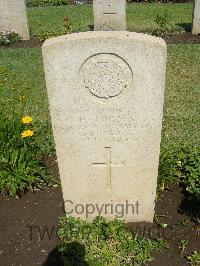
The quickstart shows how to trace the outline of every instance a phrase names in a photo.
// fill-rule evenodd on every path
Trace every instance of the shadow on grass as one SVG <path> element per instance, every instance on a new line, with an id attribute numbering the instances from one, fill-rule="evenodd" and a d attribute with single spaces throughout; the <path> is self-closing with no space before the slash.
<path id="1" fill-rule="evenodd" d="M 49 255 L 46 261 L 43 265 L 44 266 L 64 266 L 62 265 L 69 266 L 89 266 L 89 265 L 85 260 L 85 247 L 81 244 L 75 241 L 64 245 L 64 251 L 62 255 L 61 254 L 58 249 L 59 248 L 55 248 Z M 63 262 L 64 260 L 64 264 Z"/>
<path id="2" fill-rule="evenodd" d="M 190 23 L 183 23 L 181 24 L 175 24 L 178 26 L 183 29 L 187 32 L 191 32 L 192 30 L 192 24 Z"/>
<path id="3" fill-rule="evenodd" d="M 200 200 L 194 198 L 186 191 L 183 192 L 184 196 L 179 207 L 179 212 L 181 213 L 185 213 L 187 215 L 195 222 L 198 220 L 196 219 L 200 219 Z"/>
<path id="4" fill-rule="evenodd" d="M 88 28 L 92 31 L 94 31 L 94 25 L 88 25 Z"/>
<path id="5" fill-rule="evenodd" d="M 46 260 L 42 266 L 63 266 L 63 263 L 61 255 L 58 249 L 58 247 L 57 247 L 51 251 Z"/>

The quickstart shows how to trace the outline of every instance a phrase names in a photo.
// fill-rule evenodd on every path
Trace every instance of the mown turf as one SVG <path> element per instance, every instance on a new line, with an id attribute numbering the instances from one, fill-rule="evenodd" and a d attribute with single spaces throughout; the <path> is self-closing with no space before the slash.
<path id="1" fill-rule="evenodd" d="M 41 49 L 39 48 L 31 48 L 27 49 L 0 49 L 0 66 L 8 70 L 0 76 L 0 110 L 9 115 L 15 114 L 19 117 L 28 114 L 32 116 L 36 122 L 38 129 L 36 132 L 41 149 L 45 153 L 52 153 L 53 148 L 47 97 L 45 86 Z M 200 108 L 199 104 L 200 94 L 199 76 L 200 72 L 200 44 L 194 45 L 169 45 L 168 50 L 167 77 L 166 86 L 164 115 L 162 144 L 162 149 L 175 143 L 189 143 L 192 145 L 195 143 L 200 143 L 199 125 L 200 121 Z"/>
<path id="2" fill-rule="evenodd" d="M 52 153 L 53 147 L 51 128 L 48 106 L 47 93 L 46 93 L 41 48 L 29 48 L 27 49 L 0 49 L 0 111 L 10 119 L 14 116 L 20 121 L 22 116 L 29 115 L 33 116 L 34 130 L 34 134 L 37 135 L 37 140 L 41 148 L 40 153 L 45 154 Z"/>
<path id="3" fill-rule="evenodd" d="M 188 44 L 183 45 L 170 45 L 168 49 L 167 77 L 166 82 L 165 103 L 164 110 L 163 133 L 163 146 L 170 145 L 174 143 L 189 143 L 192 145 L 196 143 L 200 145 L 200 135 L 199 131 L 200 117 L 200 107 L 199 103 L 200 95 L 200 85 L 199 81 L 200 75 L 200 45 Z"/>
<path id="4" fill-rule="evenodd" d="M 91 26 L 93 25 L 93 18 L 92 5 L 67 5 L 69 6 L 49 7 L 45 7 L 41 8 L 36 7 L 28 9 L 28 16 L 30 24 L 32 34 L 39 35 L 46 31 L 50 32 L 55 31 L 60 34 L 64 34 L 65 30 L 63 26 L 63 17 L 67 15 L 70 19 L 72 26 L 72 31 L 74 32 L 91 30 Z M 128 30 L 135 31 L 151 32 L 156 26 L 155 19 L 157 14 L 161 14 L 163 11 L 167 11 L 171 18 L 171 24 L 170 28 L 174 31 L 179 30 L 188 30 L 191 28 L 192 16 L 192 3 L 176 4 L 154 4 L 156 3 L 148 4 L 139 4 L 136 3 L 132 4 L 127 4 L 127 24 Z"/>
<path id="5" fill-rule="evenodd" d="M 155 20 L 157 14 L 162 14 L 166 11 L 170 18 L 171 29 L 176 31 L 177 30 L 189 30 L 191 26 L 192 18 L 192 5 L 191 3 L 181 4 L 163 4 L 153 3 L 151 4 L 129 4 L 127 7 L 127 19 L 128 29 L 132 31 L 146 31 L 150 32 L 156 27 L 157 27 Z"/>

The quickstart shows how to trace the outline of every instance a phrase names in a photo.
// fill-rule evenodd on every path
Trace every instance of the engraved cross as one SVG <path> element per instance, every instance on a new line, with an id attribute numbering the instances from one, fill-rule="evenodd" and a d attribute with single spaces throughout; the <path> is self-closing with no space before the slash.
<path id="1" fill-rule="evenodd" d="M 107 183 L 107 187 L 110 189 L 112 189 L 112 168 L 115 167 L 119 167 L 124 166 L 124 162 L 117 164 L 113 163 L 112 160 L 112 154 L 111 147 L 105 147 L 107 158 L 106 162 L 93 163 L 93 166 L 97 167 L 101 167 L 106 168 Z"/>
<path id="2" fill-rule="evenodd" d="M 109 2 L 111 1 L 107 1 L 107 3 L 103 2 L 99 2 L 101 3 L 105 6 L 103 7 L 107 10 L 103 11 L 104 16 L 105 15 L 114 15 L 118 13 L 110 11 L 113 9 L 111 8 L 113 8 L 111 3 Z"/>

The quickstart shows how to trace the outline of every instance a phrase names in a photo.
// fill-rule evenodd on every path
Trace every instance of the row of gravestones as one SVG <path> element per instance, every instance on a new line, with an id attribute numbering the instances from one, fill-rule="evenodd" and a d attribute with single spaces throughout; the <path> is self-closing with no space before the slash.
<path id="1" fill-rule="evenodd" d="M 94 30 L 125 30 L 126 28 L 126 18 L 125 20 L 126 14 L 126 0 L 93 0 L 94 18 Z M 27 22 L 26 11 L 25 0 L 0 0 L 0 30 L 8 31 L 14 29 L 22 36 L 24 40 L 29 40 L 30 38 L 29 28 Z M 196 34 L 200 33 L 200 0 L 194 0 L 193 23 L 193 28 L 192 33 Z"/>
<path id="2" fill-rule="evenodd" d="M 116 217 L 123 218 L 126 222 L 145 221 L 153 222 L 159 159 L 164 95 L 166 63 L 166 44 L 162 39 L 144 34 L 125 31 L 125 1 L 95 1 L 94 3 L 95 30 L 103 29 L 108 31 L 99 31 L 69 34 L 45 41 L 42 48 L 45 73 L 53 131 L 65 205 L 66 214 L 90 220 L 99 215 L 104 216 L 109 219 Z M 124 31 L 109 31 L 120 29 Z"/>

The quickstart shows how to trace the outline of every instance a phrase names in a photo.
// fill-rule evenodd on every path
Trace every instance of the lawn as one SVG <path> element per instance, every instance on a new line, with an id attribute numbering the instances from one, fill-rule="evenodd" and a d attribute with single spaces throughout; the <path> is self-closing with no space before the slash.
<path id="1" fill-rule="evenodd" d="M 27 115 L 32 115 L 35 126 L 35 133 L 38 135 L 36 139 L 38 142 L 40 149 L 40 154 L 51 154 L 53 147 L 53 141 L 51 130 L 51 126 L 48 108 L 48 104 L 43 67 L 42 57 L 40 48 L 29 48 L 27 49 L 0 49 L 0 112 L 2 111 L 8 118 L 12 120 L 13 116 L 19 118 L 19 123 L 22 116 Z"/>
<path id="2" fill-rule="evenodd" d="M 72 31 L 74 32 L 91 30 L 91 26 L 93 25 L 93 20 L 92 5 L 68 5 L 70 6 L 48 7 L 39 8 L 37 7 L 28 9 L 28 17 L 31 29 L 32 34 L 36 35 L 40 35 L 45 31 L 51 32 L 55 31 L 62 35 L 65 31 L 65 28 L 63 26 L 63 17 L 67 15 L 70 19 L 72 26 Z M 174 31 L 183 31 L 191 28 L 192 16 L 192 3 L 188 3 L 184 4 L 127 4 L 127 18 L 128 30 L 133 31 L 139 31 L 148 32 L 153 30 L 156 26 L 155 19 L 157 14 L 160 14 L 166 10 L 171 17 L 170 19 L 171 23 L 170 28 Z"/>
<path id="3" fill-rule="evenodd" d="M 200 107 L 199 103 L 200 95 L 199 79 L 200 75 L 200 44 L 196 45 L 188 44 L 180 45 L 170 45 L 168 48 L 168 54 L 167 73 L 165 97 L 163 131 L 163 136 L 162 140 L 164 146 L 176 143 L 180 144 L 181 143 L 200 144 L 199 126 L 200 122 Z"/>
<path id="4" fill-rule="evenodd" d="M 8 70 L 2 73 L 0 88 L 0 104 L 1 108 L 8 116 L 14 113 L 17 117 L 28 114 L 32 116 L 37 125 L 38 141 L 41 147 L 41 151 L 48 154 L 52 153 L 53 149 L 52 135 L 50 123 L 50 118 L 48 110 L 48 104 L 44 78 L 41 49 L 39 48 L 30 48 L 26 49 L 0 49 L 0 66 Z M 200 98 L 199 81 L 200 57 L 200 44 L 192 45 L 188 43 L 183 45 L 169 45 L 168 50 L 167 77 L 166 85 L 163 128 L 162 145 L 162 149 L 174 144 L 189 143 L 192 145 L 195 143 L 199 144 L 200 140 L 198 127 L 200 122 L 200 108 L 198 100 Z"/>

